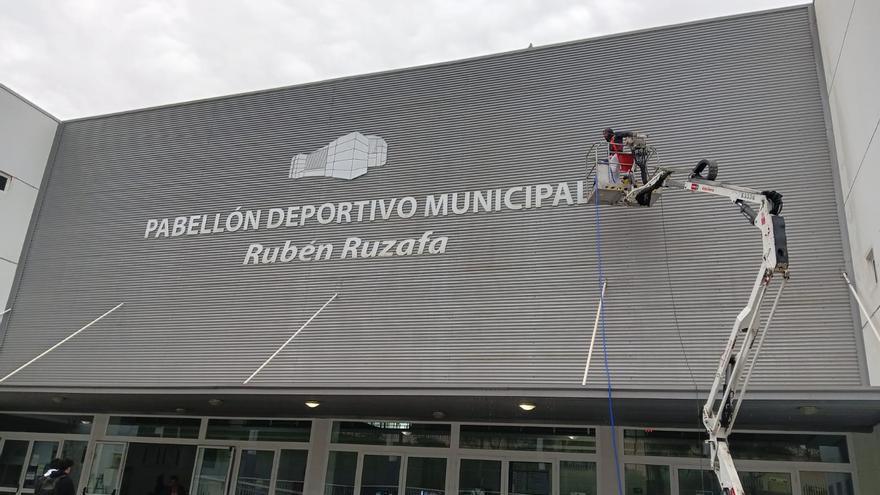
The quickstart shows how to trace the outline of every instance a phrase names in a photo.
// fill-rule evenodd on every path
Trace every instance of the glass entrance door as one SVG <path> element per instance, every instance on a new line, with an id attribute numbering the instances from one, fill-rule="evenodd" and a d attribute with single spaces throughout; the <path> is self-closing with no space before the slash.
<path id="1" fill-rule="evenodd" d="M 29 446 L 29 440 L 8 440 L 0 442 L 0 475 L 0 492 L 7 492 L 16 493 L 22 477 Z"/>
<path id="2" fill-rule="evenodd" d="M 234 447 L 199 447 L 192 492 L 193 495 L 226 495 L 228 487 L 234 451 Z"/>
<path id="3" fill-rule="evenodd" d="M 65 440 L 62 445 L 60 458 L 64 458 L 71 459 L 74 463 L 70 476 L 75 486 L 79 486 L 80 479 L 84 476 L 83 471 L 83 467 L 85 463 L 88 444 L 88 440 Z"/>
<path id="4" fill-rule="evenodd" d="M 33 441 L 31 448 L 28 465 L 21 484 L 21 487 L 25 489 L 33 489 L 35 483 L 37 478 L 46 472 L 49 464 L 57 455 L 59 446 L 59 442 L 55 441 Z"/>
<path id="5" fill-rule="evenodd" d="M 130 442 L 128 446 L 119 495 L 160 495 L 173 493 L 182 495 L 190 487 L 198 448 L 194 445 L 155 443 L 140 443 Z"/>
<path id="6" fill-rule="evenodd" d="M 15 494 L 26 493 L 32 491 L 37 478 L 47 471 L 49 462 L 57 456 L 60 442 L 55 440 L 5 440 L 0 451 L 0 492 L 6 492 Z"/>
<path id="7" fill-rule="evenodd" d="M 235 495 L 268 495 L 270 489 L 275 451 L 268 450 L 242 449 L 240 453 L 238 473 L 236 479 L 236 484 Z"/>
<path id="8" fill-rule="evenodd" d="M 120 443 L 97 442 L 92 460 L 92 464 L 86 488 L 86 495 L 117 495 L 122 468 L 126 451 L 126 444 Z"/>

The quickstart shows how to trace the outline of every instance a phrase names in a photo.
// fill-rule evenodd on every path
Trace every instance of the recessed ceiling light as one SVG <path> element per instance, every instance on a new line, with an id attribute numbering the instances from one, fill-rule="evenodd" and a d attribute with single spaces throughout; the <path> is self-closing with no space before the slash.
<path id="1" fill-rule="evenodd" d="M 186 412 L 186 409 L 181 407 L 179 407 L 175 409 L 175 412 L 179 414 L 182 414 Z"/>
<path id="2" fill-rule="evenodd" d="M 518 404 L 519 408 L 525 411 L 530 411 L 534 410 L 537 407 L 535 403 L 529 402 L 525 402 L 525 401 Z"/>
<path id="3" fill-rule="evenodd" d="M 212 406 L 219 406 L 223 404 L 223 400 L 215 398 L 213 398 L 208 400 L 208 404 Z"/>
<path id="4" fill-rule="evenodd" d="M 305 402 L 305 405 L 310 408 L 315 408 L 319 406 L 320 404 L 320 402 L 316 400 L 309 400 Z"/>
<path id="5" fill-rule="evenodd" d="M 432 417 L 439 420 L 445 418 L 446 414 L 442 411 L 435 411 L 433 412 L 432 413 Z"/>
<path id="6" fill-rule="evenodd" d="M 93 422 L 89 419 L 81 419 L 80 422 L 83 425 L 89 425 Z"/>
<path id="7" fill-rule="evenodd" d="M 412 432 L 408 430 L 405 430 L 401 433 L 405 436 L 409 436 L 413 433 Z"/>
<path id="8" fill-rule="evenodd" d="M 577 439 L 577 436 L 571 435 L 570 436 L 569 434 L 568 439 L 573 440 Z"/>
<path id="9" fill-rule="evenodd" d="M 801 413 L 801 414 L 810 416 L 818 413 L 819 409 L 818 407 L 811 405 L 807 405 L 803 406 L 799 406 L 798 409 Z"/>

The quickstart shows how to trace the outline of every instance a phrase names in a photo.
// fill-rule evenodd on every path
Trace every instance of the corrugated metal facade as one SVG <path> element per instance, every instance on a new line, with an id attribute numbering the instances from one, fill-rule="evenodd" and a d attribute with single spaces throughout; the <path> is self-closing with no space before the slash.
<path id="1" fill-rule="evenodd" d="M 666 163 L 690 164 L 707 155 L 719 160 L 724 181 L 784 192 L 793 276 L 755 377 L 755 388 L 855 386 L 862 383 L 849 297 L 838 280 L 844 258 L 808 7 L 803 7 L 548 47 L 470 60 L 66 123 L 0 354 L 3 375 L 118 303 L 125 306 L 14 377 L 8 383 L 124 386 L 231 385 L 239 384 L 335 292 L 340 294 L 253 382 L 251 386 L 578 387 L 597 301 L 596 227 L 593 207 L 585 205 L 407 219 L 143 239 L 147 219 L 382 198 L 426 195 L 580 180 L 584 174 L 584 153 L 605 126 L 649 130 Z M 671 192 L 660 209 L 601 209 L 602 257 L 609 282 L 607 316 L 608 354 L 616 388 L 692 389 L 672 308 L 674 298 L 683 345 L 699 386 L 707 386 L 733 319 L 745 301 L 760 260 L 760 240 L 732 206 L 719 199 Z M 445 255 L 242 266 L 248 244 L 332 242 L 340 248 L 345 238 L 394 239 L 416 237 L 427 230 L 450 237 Z M 382 136 L 388 143 L 388 164 L 354 180 L 287 177 L 292 156 L 314 150 L 351 131 Z M 590 384 L 602 387 L 605 376 L 595 372 Z"/>

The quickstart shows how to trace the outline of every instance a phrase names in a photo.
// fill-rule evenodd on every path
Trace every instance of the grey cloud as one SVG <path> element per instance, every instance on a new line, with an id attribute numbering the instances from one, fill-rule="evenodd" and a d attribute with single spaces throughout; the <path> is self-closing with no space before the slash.
<path id="1" fill-rule="evenodd" d="M 58 117 L 65 119 L 318 80 L 329 78 L 463 58 L 588 37 L 803 2 L 787 0 L 744 0 L 736 2 L 612 0 L 496 0 L 354 1 L 298 2 L 275 0 L 248 2 L 193 0 L 134 1 L 80 0 L 73 2 L 34 0 L 6 4 L 0 16 L 0 80 Z"/>

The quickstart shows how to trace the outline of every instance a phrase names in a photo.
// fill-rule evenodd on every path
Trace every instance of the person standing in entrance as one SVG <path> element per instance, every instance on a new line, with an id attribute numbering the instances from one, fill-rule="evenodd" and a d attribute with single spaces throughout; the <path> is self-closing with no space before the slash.
<path id="1" fill-rule="evenodd" d="M 169 481 L 169 485 L 165 489 L 162 495 L 187 495 L 187 491 L 185 487 L 179 481 L 177 475 L 172 475 Z"/>
<path id="2" fill-rule="evenodd" d="M 49 465 L 49 469 L 35 482 L 34 495 L 75 495 L 76 489 L 70 475 L 74 462 L 66 458 L 64 459 L 54 459 Z"/>

